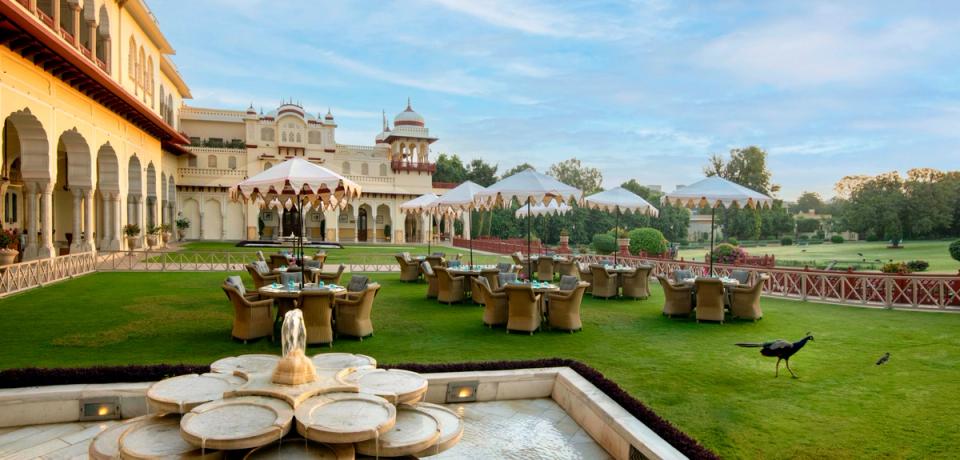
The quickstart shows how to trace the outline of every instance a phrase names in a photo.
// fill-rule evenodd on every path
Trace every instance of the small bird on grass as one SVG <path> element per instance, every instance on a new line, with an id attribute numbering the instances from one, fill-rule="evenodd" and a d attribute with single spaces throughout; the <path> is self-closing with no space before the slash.
<path id="1" fill-rule="evenodd" d="M 779 369 L 779 364 L 781 360 L 786 361 L 786 367 L 791 374 L 793 378 L 800 378 L 789 368 L 789 358 L 805 346 L 808 341 L 812 341 L 815 339 L 809 331 L 804 338 L 796 342 L 792 343 L 781 339 L 762 343 L 736 343 L 735 345 L 742 347 L 757 347 L 761 348 L 761 355 L 771 357 L 777 357 L 775 377 L 778 377 Z"/>
<path id="2" fill-rule="evenodd" d="M 889 360 L 890 356 L 890 352 L 886 352 L 876 363 L 877 366 L 881 365 L 885 363 Z"/>

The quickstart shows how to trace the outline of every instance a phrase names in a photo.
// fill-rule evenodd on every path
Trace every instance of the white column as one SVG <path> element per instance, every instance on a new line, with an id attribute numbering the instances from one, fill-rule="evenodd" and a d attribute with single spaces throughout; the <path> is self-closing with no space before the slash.
<path id="1" fill-rule="evenodd" d="M 377 225 L 376 221 L 377 215 L 377 205 L 371 205 L 371 217 L 370 215 L 371 222 L 368 222 L 368 227 L 373 230 L 369 233 L 372 234 L 372 238 L 367 238 L 373 243 L 377 243 L 377 238 L 376 229 Z"/>
<path id="2" fill-rule="evenodd" d="M 359 212 L 360 206 L 353 206 L 353 210 L 354 230 L 355 230 L 354 235 L 354 242 L 359 242 L 359 227 L 358 229 L 359 221 Z"/>
<path id="3" fill-rule="evenodd" d="M 72 14 L 73 32 L 74 30 L 73 36 L 74 46 L 80 48 L 80 35 L 81 13 L 80 15 L 81 9 L 79 3 L 74 3 L 70 5 L 73 13 Z"/>
<path id="4" fill-rule="evenodd" d="M 98 33 L 97 29 L 96 22 L 90 19 L 87 23 L 88 31 L 88 35 L 90 38 L 90 46 L 91 56 L 95 62 L 97 58 L 97 43 Z"/>
<path id="5" fill-rule="evenodd" d="M 52 196 L 53 184 L 49 182 L 41 185 L 40 196 L 40 239 L 37 250 L 37 258 L 49 258 L 55 256 L 55 250 L 52 243 Z"/>
<path id="6" fill-rule="evenodd" d="M 38 249 L 37 244 L 37 195 L 36 184 L 30 182 L 24 183 L 24 202 L 25 206 L 24 223 L 24 228 L 26 232 L 26 245 L 24 249 L 23 260 L 32 260 L 37 258 Z"/>
<path id="7" fill-rule="evenodd" d="M 110 199 L 111 216 L 109 228 L 110 228 L 110 236 L 109 249 L 117 251 L 124 249 L 121 243 L 122 232 L 121 225 L 121 198 L 118 192 L 110 192 Z"/>
<path id="8" fill-rule="evenodd" d="M 99 235 L 100 245 L 101 250 L 110 250 L 111 214 L 112 214 L 111 205 L 109 198 L 109 193 L 101 190 L 100 205 L 100 212 L 102 223 L 101 231 Z"/>
<path id="9" fill-rule="evenodd" d="M 83 228 L 84 232 L 83 245 L 83 251 L 95 251 L 94 239 L 94 226 L 93 221 L 94 217 L 93 204 L 93 189 L 87 189 L 83 191 L 84 203 L 83 207 L 84 211 L 83 218 Z"/>
<path id="10" fill-rule="evenodd" d="M 63 0 L 52 0 L 52 10 L 53 16 L 54 30 L 59 36 L 60 28 L 61 30 L 60 19 L 61 12 L 60 7 L 60 2 Z"/>
<path id="11" fill-rule="evenodd" d="M 83 252 L 83 247 L 84 245 L 82 235 L 81 219 L 83 210 L 83 191 L 75 186 L 72 190 L 73 200 L 73 208 L 72 212 L 73 218 L 73 225 L 72 229 L 73 233 L 73 240 L 70 246 L 70 253 L 73 254 Z"/>

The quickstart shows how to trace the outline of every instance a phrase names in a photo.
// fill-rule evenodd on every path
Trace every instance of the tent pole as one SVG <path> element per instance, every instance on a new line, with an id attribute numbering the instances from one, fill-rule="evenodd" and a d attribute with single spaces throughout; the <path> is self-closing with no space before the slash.
<path id="1" fill-rule="evenodd" d="M 527 256 L 528 262 L 528 278 L 531 282 L 533 280 L 532 271 L 532 264 L 531 241 L 531 201 L 528 195 L 527 204 L 527 226 L 528 234 L 527 238 L 528 248 Z"/>
<path id="2" fill-rule="evenodd" d="M 472 234 L 472 210 L 467 210 L 470 225 L 468 230 L 470 231 L 466 232 L 469 240 L 470 254 L 470 264 L 472 269 L 474 263 L 473 259 Z"/>
<path id="3" fill-rule="evenodd" d="M 715 211 L 716 207 L 711 207 L 711 223 L 710 246 L 710 251 L 708 255 L 709 259 L 709 276 L 712 277 L 714 272 L 713 271 L 713 264 L 714 236 L 715 230 L 714 232 Z"/>
<path id="4" fill-rule="evenodd" d="M 618 205 L 616 208 L 617 210 L 615 230 L 615 241 L 618 241 L 620 239 L 619 234 L 620 210 Z M 618 262 L 619 244 L 618 242 L 616 245 L 614 265 L 616 266 Z"/>
<path id="5" fill-rule="evenodd" d="M 300 251 L 298 263 L 301 271 L 300 284 L 301 291 L 304 286 L 305 267 L 303 243 L 303 217 L 302 196 L 298 192 L 298 212 L 299 222 L 298 233 L 299 251 Z"/>

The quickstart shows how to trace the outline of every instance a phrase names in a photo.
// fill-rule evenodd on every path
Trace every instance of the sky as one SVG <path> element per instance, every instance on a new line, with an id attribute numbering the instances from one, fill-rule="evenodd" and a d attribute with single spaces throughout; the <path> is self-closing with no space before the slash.
<path id="1" fill-rule="evenodd" d="M 667 190 L 701 179 L 708 156 L 754 144 L 766 149 L 773 182 L 782 186 L 779 197 L 790 200 L 807 190 L 831 197 L 834 183 L 844 176 L 925 167 L 960 170 L 960 2 L 844 1 L 724 1 L 676 2 L 665 0 L 600 1 L 442 0 L 297 1 L 279 0 L 152 0 L 148 3 L 177 54 L 173 58 L 193 93 L 192 106 L 244 109 L 250 104 L 268 111 L 290 97 L 314 113 L 331 109 L 338 123 L 337 142 L 370 146 L 381 127 L 382 109 L 390 119 L 405 108 L 408 96 L 438 140 L 430 154 L 458 154 L 465 162 L 477 157 L 498 165 L 500 173 L 524 161 L 543 171 L 552 164 L 573 157 L 601 171 L 608 189 L 632 178 Z"/>

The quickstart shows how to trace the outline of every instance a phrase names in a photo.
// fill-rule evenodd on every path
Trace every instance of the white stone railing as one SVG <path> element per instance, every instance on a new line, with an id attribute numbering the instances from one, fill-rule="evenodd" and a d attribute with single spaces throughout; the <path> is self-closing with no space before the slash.
<path id="1" fill-rule="evenodd" d="M 201 168 L 178 168 L 177 171 L 179 176 L 183 177 L 188 176 L 213 177 L 231 176 L 240 177 L 244 177 L 245 175 L 244 171 L 237 169 Z"/>
<path id="2" fill-rule="evenodd" d="M 394 177 L 354 175 L 347 175 L 346 177 L 351 180 L 358 183 L 363 184 L 393 185 L 396 182 Z"/>
<path id="3" fill-rule="evenodd" d="M 235 155 L 242 154 L 246 152 L 246 148 L 231 148 L 223 147 L 219 148 L 213 147 L 187 146 L 187 149 L 196 154 L 224 154 Z"/>
<path id="4" fill-rule="evenodd" d="M 96 261 L 93 253 L 87 252 L 25 262 L 0 267 L 0 297 L 59 281 L 94 272 L 96 268 Z"/>

